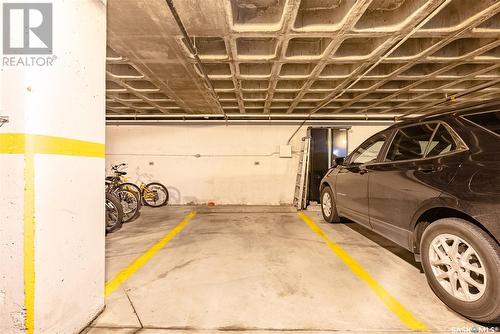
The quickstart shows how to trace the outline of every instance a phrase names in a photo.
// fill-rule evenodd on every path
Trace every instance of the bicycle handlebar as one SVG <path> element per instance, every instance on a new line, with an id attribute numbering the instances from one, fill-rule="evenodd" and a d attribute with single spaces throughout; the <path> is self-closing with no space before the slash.
<path id="1" fill-rule="evenodd" d="M 122 163 L 117 165 L 112 165 L 112 170 L 116 170 L 115 171 L 122 167 L 127 167 L 127 164 L 126 163 Z"/>

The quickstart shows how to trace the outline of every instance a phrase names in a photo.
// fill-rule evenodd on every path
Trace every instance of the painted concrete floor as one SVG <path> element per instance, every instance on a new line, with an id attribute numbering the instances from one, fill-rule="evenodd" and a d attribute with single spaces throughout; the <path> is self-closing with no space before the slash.
<path id="1" fill-rule="evenodd" d="M 107 237 L 106 262 L 106 279 L 109 280 L 169 232 L 192 210 L 197 211 L 196 217 L 172 240 L 106 300 L 106 309 L 84 332 L 88 334 L 115 333 L 210 333 L 221 331 L 228 333 L 270 333 L 283 332 L 316 333 L 389 333 L 412 332 L 381 301 L 367 285 L 352 272 L 298 216 L 293 207 L 196 207 L 174 206 L 157 209 L 144 207 L 138 219 Z M 451 311 L 433 295 L 418 264 L 413 261 L 411 254 L 354 223 L 328 224 L 322 220 L 320 212 L 309 210 L 308 215 L 338 244 L 420 321 L 428 327 L 430 332 L 452 333 L 454 328 L 469 328 L 477 325 Z"/>

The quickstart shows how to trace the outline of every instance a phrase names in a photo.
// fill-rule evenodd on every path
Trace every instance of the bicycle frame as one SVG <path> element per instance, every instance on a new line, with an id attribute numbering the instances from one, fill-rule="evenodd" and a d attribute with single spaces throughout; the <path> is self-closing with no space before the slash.
<path id="1" fill-rule="evenodd" d="M 120 167 L 124 167 L 128 166 L 124 163 L 112 166 L 112 171 L 113 169 L 114 176 L 109 178 L 112 183 L 114 187 L 117 187 L 124 183 L 128 183 L 126 177 L 124 177 L 124 172 L 120 171 Z M 152 200 L 156 201 L 159 196 L 157 190 L 150 190 L 144 182 L 141 182 L 138 186 L 140 192 L 139 194 L 143 200 Z"/>
<path id="2" fill-rule="evenodd" d="M 147 188 L 145 183 L 143 182 L 141 182 L 140 186 L 139 186 L 141 190 L 143 198 L 148 199 L 152 199 L 156 200 L 158 196 L 158 195 L 156 191 L 152 191 Z"/>

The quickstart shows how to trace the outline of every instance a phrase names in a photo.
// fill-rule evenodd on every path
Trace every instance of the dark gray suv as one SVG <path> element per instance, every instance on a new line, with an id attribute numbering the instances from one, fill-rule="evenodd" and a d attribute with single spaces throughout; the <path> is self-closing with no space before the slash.
<path id="1" fill-rule="evenodd" d="M 338 222 L 340 217 L 346 217 L 382 235 L 414 253 L 417 260 L 421 260 L 429 284 L 438 297 L 455 311 L 476 321 L 499 323 L 500 317 L 500 101 L 480 106 L 412 120 L 399 123 L 369 138 L 335 167 L 328 171 L 321 184 L 321 205 L 324 218 L 327 222 Z"/>

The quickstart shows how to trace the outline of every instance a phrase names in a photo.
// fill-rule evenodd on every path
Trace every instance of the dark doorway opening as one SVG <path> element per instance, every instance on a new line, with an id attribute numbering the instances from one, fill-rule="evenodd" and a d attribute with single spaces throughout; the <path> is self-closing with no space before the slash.
<path id="1" fill-rule="evenodd" d="M 321 180 L 325 174 L 334 164 L 335 158 L 347 156 L 347 133 L 348 129 L 330 128 L 308 128 L 309 134 L 311 140 L 310 153 L 309 178 L 308 201 L 319 202 L 320 200 L 320 196 L 319 189 Z"/>

